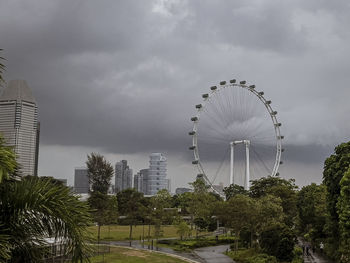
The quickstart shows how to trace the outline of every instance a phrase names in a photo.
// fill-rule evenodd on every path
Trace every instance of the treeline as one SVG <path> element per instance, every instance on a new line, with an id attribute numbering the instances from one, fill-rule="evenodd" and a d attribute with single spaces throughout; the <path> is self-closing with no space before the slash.
<path id="1" fill-rule="evenodd" d="M 321 185 L 312 184 L 302 188 L 298 195 L 298 209 L 299 213 L 298 222 L 298 230 L 304 237 L 312 242 L 316 247 L 322 242 L 324 245 L 324 251 L 326 255 L 337 262 L 346 263 L 350 262 L 350 167 L 350 142 L 340 144 L 336 147 L 334 153 L 330 157 L 326 159 L 324 164 L 323 181 Z"/>
<path id="2" fill-rule="evenodd" d="M 218 195 L 209 191 L 208 187 L 203 180 L 199 179 L 190 184 L 194 191 L 172 196 L 165 190 L 159 191 L 157 195 L 147 198 L 133 189 L 128 189 L 118 193 L 116 197 L 107 195 L 110 180 L 113 174 L 111 165 L 105 161 L 103 157 L 97 154 L 91 154 L 88 158 L 87 164 L 89 177 L 92 183 L 90 196 L 88 202 L 93 210 L 93 216 L 99 227 L 104 224 L 119 223 L 130 225 L 130 241 L 132 236 L 132 230 L 134 225 L 142 224 L 155 225 L 156 237 L 161 237 L 161 225 L 166 224 L 175 224 L 178 229 L 178 233 L 181 239 L 192 235 L 197 238 L 200 232 L 214 231 L 219 226 L 229 230 L 236 239 L 235 249 L 242 248 L 255 248 L 275 257 L 280 261 L 290 262 L 294 256 L 294 249 L 297 234 L 295 230 L 295 225 L 298 212 L 297 208 L 298 192 L 294 180 L 287 180 L 277 177 L 269 177 L 251 181 L 251 190 L 245 191 L 242 186 L 232 185 L 224 189 L 226 196 L 225 200 Z"/>
<path id="3" fill-rule="evenodd" d="M 158 236 L 161 236 L 161 224 L 174 224 L 178 226 L 179 237 L 197 236 L 203 231 L 214 231 L 219 225 L 237 237 L 233 249 L 246 248 L 253 248 L 275 257 L 280 261 L 290 262 L 295 255 L 295 247 L 298 237 L 309 243 L 318 251 L 324 252 L 326 256 L 338 262 L 350 262 L 350 142 L 337 146 L 333 155 L 325 160 L 323 179 L 323 183 L 319 185 L 313 183 L 298 189 L 293 179 L 288 180 L 277 177 L 269 177 L 251 181 L 251 187 L 249 191 L 238 185 L 231 185 L 223 190 L 226 196 L 225 200 L 209 190 L 203 181 L 199 179 L 192 183 L 193 192 L 171 196 L 166 190 L 160 191 L 155 197 L 145 198 L 142 194 L 130 189 L 118 193 L 115 200 L 119 216 L 125 216 L 125 218 L 119 219 L 119 223 L 130 225 L 130 239 L 133 225 L 142 224 L 152 224 L 156 226 Z M 101 216 L 105 220 L 106 216 Z"/>

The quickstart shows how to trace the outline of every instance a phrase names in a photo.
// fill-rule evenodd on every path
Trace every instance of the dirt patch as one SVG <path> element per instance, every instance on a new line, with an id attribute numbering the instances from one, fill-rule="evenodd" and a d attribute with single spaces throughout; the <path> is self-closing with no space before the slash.
<path id="1" fill-rule="evenodd" d="M 129 250 L 131 251 L 126 251 L 121 253 L 128 256 L 133 256 L 143 258 L 149 257 L 147 256 L 150 256 L 145 253 L 140 251 L 134 250 Z"/>

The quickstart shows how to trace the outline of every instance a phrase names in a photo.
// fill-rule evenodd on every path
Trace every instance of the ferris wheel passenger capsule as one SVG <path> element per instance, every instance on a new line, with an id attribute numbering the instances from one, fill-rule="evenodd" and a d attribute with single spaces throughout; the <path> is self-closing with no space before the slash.
<path id="1" fill-rule="evenodd" d="M 279 176 L 281 174 L 278 172 L 277 171 L 276 176 Z"/>
<path id="2" fill-rule="evenodd" d="M 277 127 L 279 127 L 283 124 L 279 123 L 276 123 L 275 126 Z"/>
<path id="3" fill-rule="evenodd" d="M 262 96 L 264 95 L 264 92 L 258 92 L 259 95 Z"/>
<path id="4" fill-rule="evenodd" d="M 270 105 L 272 103 L 271 100 L 269 100 L 265 102 L 267 103 L 265 104 Z"/>
<path id="5" fill-rule="evenodd" d="M 281 152 L 284 152 L 286 150 L 283 148 L 282 147 Z"/>
<path id="6" fill-rule="evenodd" d="M 231 79 L 233 80 L 230 80 L 231 85 L 232 84 L 236 83 L 236 79 Z"/>
<path id="7" fill-rule="evenodd" d="M 276 111 L 274 111 L 270 114 L 275 115 L 277 115 L 278 112 Z"/>
<path id="8" fill-rule="evenodd" d="M 280 161 L 280 164 L 283 164 L 283 161 Z"/>
<path id="9" fill-rule="evenodd" d="M 214 91 L 215 90 L 217 89 L 217 86 L 212 86 L 210 89 Z M 220 84 L 221 84 L 221 83 L 220 82 Z"/>
<path id="10" fill-rule="evenodd" d="M 209 94 L 204 94 L 203 93 L 202 98 L 204 98 L 204 99 L 209 97 Z"/>
<path id="11" fill-rule="evenodd" d="M 282 136 L 278 136 L 279 139 L 284 139 L 284 136 L 280 135 Z"/>
<path id="12" fill-rule="evenodd" d="M 225 85 L 226 83 L 226 81 L 222 81 L 221 80 L 220 85 Z"/>
<path id="13" fill-rule="evenodd" d="M 198 117 L 193 117 L 192 116 L 191 121 L 195 121 L 193 122 L 198 121 Z"/>
<path id="14" fill-rule="evenodd" d="M 195 131 L 191 131 L 190 130 L 189 135 L 195 135 L 196 132 Z"/>
<path id="15" fill-rule="evenodd" d="M 189 149 L 189 150 L 193 150 L 197 147 L 193 145 L 194 146 L 190 146 Z"/>
<path id="16" fill-rule="evenodd" d="M 199 161 L 198 160 L 195 160 L 191 162 L 193 163 L 191 164 L 195 164 L 194 165 L 199 163 Z"/>
<path id="17" fill-rule="evenodd" d="M 195 106 L 198 110 L 199 109 L 202 108 L 202 104 L 199 104 Z"/>
<path id="18" fill-rule="evenodd" d="M 255 85 L 251 85 L 250 84 L 249 89 L 255 89 Z"/>
<path id="19" fill-rule="evenodd" d="M 241 86 L 242 85 L 245 85 L 246 83 L 246 81 L 244 80 L 242 81 L 240 81 Z"/>

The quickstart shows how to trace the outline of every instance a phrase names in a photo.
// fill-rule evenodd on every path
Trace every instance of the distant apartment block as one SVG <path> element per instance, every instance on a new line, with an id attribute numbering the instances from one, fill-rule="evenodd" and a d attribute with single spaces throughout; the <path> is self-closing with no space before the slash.
<path id="1" fill-rule="evenodd" d="M 149 166 L 147 178 L 146 189 L 146 194 L 149 195 L 155 195 L 160 190 L 165 189 L 169 191 L 170 191 L 170 180 L 166 178 L 167 174 L 167 160 L 165 156 L 161 153 L 152 153 L 150 156 Z"/>
<path id="2" fill-rule="evenodd" d="M 90 187 L 88 175 L 88 169 L 86 168 L 75 168 L 74 179 L 74 192 L 80 194 L 89 193 Z"/>
<path id="3" fill-rule="evenodd" d="M 143 192 L 141 193 L 147 194 L 147 189 L 148 173 L 148 169 L 141 169 L 134 177 L 134 188 L 139 192 Z"/>
<path id="4" fill-rule="evenodd" d="M 115 168 L 115 192 L 117 193 L 126 189 L 131 188 L 132 188 L 133 170 L 129 167 L 126 160 L 122 160 L 122 161 L 116 163 Z"/>
<path id="5" fill-rule="evenodd" d="M 17 157 L 17 161 L 20 165 L 20 172 L 24 175 L 37 175 L 39 143 L 39 136 L 38 113 L 36 101 L 31 91 L 24 80 L 11 80 L 7 86 L 0 95 L 0 132 L 4 138 L 6 145 L 13 146 Z"/>

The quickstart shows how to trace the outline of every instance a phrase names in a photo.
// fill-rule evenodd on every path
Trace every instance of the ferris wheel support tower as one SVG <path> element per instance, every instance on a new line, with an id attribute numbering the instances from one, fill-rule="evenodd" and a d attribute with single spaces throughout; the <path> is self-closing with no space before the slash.
<path id="1" fill-rule="evenodd" d="M 234 184 L 234 146 L 238 144 L 243 144 L 245 145 L 246 155 L 246 160 L 245 179 L 245 186 L 244 184 L 245 190 L 249 190 L 250 186 L 249 187 L 250 175 L 250 169 L 249 156 L 249 152 L 250 140 L 240 140 L 238 141 L 234 141 L 230 142 L 231 153 L 230 172 L 230 185 L 233 184 Z"/>

